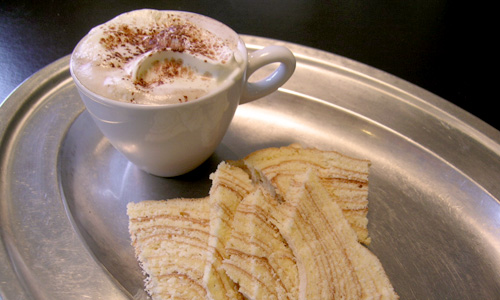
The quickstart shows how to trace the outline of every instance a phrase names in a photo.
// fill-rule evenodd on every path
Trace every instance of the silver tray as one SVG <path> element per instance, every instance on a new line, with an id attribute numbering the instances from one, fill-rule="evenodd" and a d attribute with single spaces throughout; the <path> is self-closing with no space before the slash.
<path id="1" fill-rule="evenodd" d="M 210 159 L 200 167 L 187 175 L 169 179 L 151 176 L 138 170 L 116 151 L 100 133 L 83 107 L 70 76 L 68 67 L 69 57 L 62 58 L 33 75 L 9 96 L 0 109 L 0 224 L 1 228 L 0 269 L 0 299 L 144 299 L 142 275 L 134 257 L 127 230 L 126 204 L 131 201 L 180 197 L 201 197 L 207 195 L 210 184 L 208 176 L 221 160 L 238 159 L 257 149 L 300 142 L 308 146 L 341 151 L 347 154 L 371 160 L 369 229 L 373 242 L 369 248 L 379 257 L 401 299 L 500 299 L 500 133 L 479 120 L 439 97 L 381 71 L 336 55 L 298 45 L 251 36 L 243 36 L 250 51 L 271 44 L 281 44 L 290 48 L 298 58 L 297 70 L 288 83 L 272 95 L 239 107 L 233 122 L 222 143 Z"/>

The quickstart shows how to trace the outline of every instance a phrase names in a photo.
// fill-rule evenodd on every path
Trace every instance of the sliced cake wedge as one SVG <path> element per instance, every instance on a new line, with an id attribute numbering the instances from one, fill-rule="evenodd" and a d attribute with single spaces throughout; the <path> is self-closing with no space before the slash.
<path id="1" fill-rule="evenodd" d="M 210 237 L 208 243 L 210 247 L 210 251 L 208 254 L 208 263 L 205 267 L 205 271 L 203 280 L 209 291 L 210 299 L 243 299 L 243 296 L 238 292 L 238 287 L 227 275 L 225 271 L 222 267 L 222 261 L 230 257 L 226 252 L 226 245 L 231 236 L 232 226 L 235 211 L 241 200 L 254 190 L 254 186 L 247 173 L 240 168 L 230 165 L 225 162 L 221 162 L 215 172 L 209 176 L 212 181 L 212 185 L 209 192 L 210 220 Z"/>
<path id="2" fill-rule="evenodd" d="M 223 261 L 223 267 L 232 280 L 238 283 L 241 292 L 249 299 L 260 299 L 264 300 L 277 299 L 298 299 L 298 271 L 293 253 L 271 220 L 273 218 L 267 206 L 276 202 L 262 188 L 258 188 L 240 202 L 234 215 L 233 226 L 230 239 L 226 245 L 226 252 L 230 258 Z"/>
<path id="3" fill-rule="evenodd" d="M 175 199 L 159 201 L 144 201 L 137 203 L 128 203 L 127 208 L 127 213 L 129 217 L 129 232 L 136 257 L 146 276 L 145 289 L 153 300 L 166 299 L 207 299 L 207 290 L 203 282 L 204 269 L 209 251 L 208 241 L 209 237 L 209 197 L 201 199 Z"/>
<path id="4" fill-rule="evenodd" d="M 284 201 L 276 205 L 268 205 L 270 212 L 274 217 L 273 221 L 292 250 L 296 260 L 299 274 L 299 299 L 399 299 L 396 294 L 378 258 L 365 247 L 357 241 L 357 235 L 344 217 L 341 209 L 335 201 L 331 201 L 330 196 L 313 169 L 303 175 L 294 177 L 289 186 L 287 192 L 283 195 Z"/>
<path id="5" fill-rule="evenodd" d="M 287 190 L 293 177 L 304 173 L 309 169 L 314 169 L 322 184 L 327 190 L 332 198 L 339 205 L 352 228 L 356 231 L 359 241 L 368 245 L 370 241 L 367 227 L 368 223 L 368 180 L 370 161 L 355 158 L 333 151 L 325 151 L 312 148 L 304 148 L 297 144 L 293 144 L 289 146 L 267 148 L 253 152 L 242 160 L 250 173 L 253 180 L 263 184 L 280 199 Z"/>

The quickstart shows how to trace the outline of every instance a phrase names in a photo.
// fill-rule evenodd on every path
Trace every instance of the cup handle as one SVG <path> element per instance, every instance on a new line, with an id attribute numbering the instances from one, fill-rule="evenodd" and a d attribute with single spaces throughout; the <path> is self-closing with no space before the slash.
<path id="1" fill-rule="evenodd" d="M 281 86 L 290 78 L 294 71 L 296 66 L 296 59 L 292 52 L 286 47 L 273 45 L 258 50 L 249 54 L 248 64 L 245 83 L 243 89 L 242 96 L 240 100 L 240 104 L 243 104 L 265 96 L 277 90 Z M 249 82 L 248 80 L 253 73 L 259 69 L 271 63 L 281 63 L 272 73 L 262 80 L 255 82 Z"/>

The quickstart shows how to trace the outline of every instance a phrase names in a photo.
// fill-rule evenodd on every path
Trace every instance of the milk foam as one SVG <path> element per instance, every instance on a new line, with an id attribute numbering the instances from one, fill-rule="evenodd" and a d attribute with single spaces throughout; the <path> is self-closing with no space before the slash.
<path id="1" fill-rule="evenodd" d="M 196 15 L 144 9 L 123 14 L 91 30 L 78 45 L 72 55 L 71 63 L 72 71 L 81 83 L 87 88 L 97 94 L 111 99 L 138 104 L 165 104 L 180 103 L 195 100 L 215 89 L 240 67 L 242 60 L 237 49 L 237 36 L 229 34 L 216 35 L 206 29 L 203 17 Z M 214 27 L 214 24 L 208 24 L 207 28 Z M 217 23 L 221 32 L 225 30 Z"/>

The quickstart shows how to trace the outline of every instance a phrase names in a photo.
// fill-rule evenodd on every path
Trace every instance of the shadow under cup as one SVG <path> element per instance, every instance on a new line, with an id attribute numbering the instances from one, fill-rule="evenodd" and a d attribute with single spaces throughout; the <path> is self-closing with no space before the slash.
<path id="1" fill-rule="evenodd" d="M 236 50 L 241 58 L 231 75 L 215 89 L 199 99 L 182 103 L 155 105 L 128 103 L 106 98 L 95 93 L 82 84 L 74 72 L 73 59 L 70 63 L 70 71 L 78 91 L 85 106 L 99 129 L 115 148 L 137 167 L 153 175 L 164 177 L 171 177 L 185 174 L 202 164 L 215 150 L 224 136 L 239 104 L 251 101 L 258 97 L 248 96 L 247 90 L 259 90 L 254 95 L 261 97 L 278 89 L 292 74 L 295 68 L 295 59 L 288 49 L 260 49 L 251 63 L 252 55 L 249 56 L 244 43 L 234 31 L 221 23 L 206 17 L 191 14 L 199 18 L 209 19 L 212 27 L 223 31 L 226 36 L 230 34 L 236 45 Z M 263 66 L 279 61 L 281 66 L 261 82 L 248 84 L 247 80 L 253 72 Z"/>

